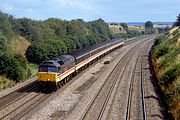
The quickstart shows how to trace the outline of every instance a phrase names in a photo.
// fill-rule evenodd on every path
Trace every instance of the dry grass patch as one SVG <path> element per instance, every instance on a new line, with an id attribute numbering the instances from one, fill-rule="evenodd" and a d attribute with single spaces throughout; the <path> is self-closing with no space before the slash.
<path id="1" fill-rule="evenodd" d="M 10 44 L 11 47 L 15 52 L 24 56 L 25 53 L 28 47 L 31 43 L 29 41 L 22 37 L 18 35 L 17 34 L 14 38 L 14 40 L 13 38 Z"/>
<path id="2" fill-rule="evenodd" d="M 131 30 L 136 30 L 140 32 L 145 30 L 144 26 L 128 26 L 128 29 Z"/>
<path id="3" fill-rule="evenodd" d="M 5 76 L 0 76 L 0 91 L 7 88 L 14 86 L 16 83 L 12 80 L 7 79 Z"/>
<path id="4" fill-rule="evenodd" d="M 122 26 L 118 25 L 117 26 L 115 25 L 111 25 L 109 26 L 110 30 L 114 33 L 113 34 L 126 33 L 126 32 Z"/>

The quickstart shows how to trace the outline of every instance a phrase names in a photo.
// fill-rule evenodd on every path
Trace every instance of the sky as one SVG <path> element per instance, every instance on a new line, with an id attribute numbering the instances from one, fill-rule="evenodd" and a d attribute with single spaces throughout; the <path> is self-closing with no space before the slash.
<path id="1" fill-rule="evenodd" d="M 51 17 L 68 20 L 75 19 L 80 18 L 78 19 L 83 19 L 86 21 L 90 21 L 95 20 L 99 18 L 101 18 L 107 22 L 144 22 L 149 20 L 155 22 L 173 22 L 176 20 L 176 16 L 180 13 L 180 0 L 0 0 L 0 11 L 7 13 L 14 16 L 14 17 L 19 18 L 25 17 L 37 20 L 44 20 Z"/>

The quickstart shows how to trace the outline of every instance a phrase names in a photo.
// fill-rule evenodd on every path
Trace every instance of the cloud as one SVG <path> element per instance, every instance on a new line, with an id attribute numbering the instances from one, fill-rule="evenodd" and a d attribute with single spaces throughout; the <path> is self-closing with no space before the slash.
<path id="1" fill-rule="evenodd" d="M 53 3 L 56 7 L 68 9 L 76 8 L 76 9 L 89 11 L 93 9 L 94 9 L 93 5 L 89 2 L 86 0 L 72 0 L 74 1 L 70 0 L 72 1 L 68 0 L 52 0 L 51 3 L 52 5 Z"/>
<path id="2" fill-rule="evenodd" d="M 0 5 L 0 9 L 5 10 L 3 11 L 8 11 L 13 9 L 14 7 L 15 6 L 9 3 L 1 3 Z"/>

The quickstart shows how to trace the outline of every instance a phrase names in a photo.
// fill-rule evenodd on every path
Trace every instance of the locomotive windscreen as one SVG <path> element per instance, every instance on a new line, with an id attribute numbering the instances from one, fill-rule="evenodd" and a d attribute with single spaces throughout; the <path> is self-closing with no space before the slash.
<path id="1" fill-rule="evenodd" d="M 42 66 L 40 67 L 39 68 L 39 72 L 57 72 L 57 68 L 56 67 L 52 67 Z"/>

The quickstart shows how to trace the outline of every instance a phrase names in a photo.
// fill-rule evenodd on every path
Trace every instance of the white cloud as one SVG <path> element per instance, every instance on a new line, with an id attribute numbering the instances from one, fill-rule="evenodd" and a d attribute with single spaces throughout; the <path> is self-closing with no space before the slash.
<path id="1" fill-rule="evenodd" d="M 7 3 L 1 3 L 0 5 L 0 9 L 7 11 L 9 11 L 13 9 L 14 9 L 14 5 Z"/>
<path id="2" fill-rule="evenodd" d="M 75 8 L 77 9 L 90 11 L 90 10 L 94 9 L 93 5 L 89 2 L 86 0 L 70 0 L 72 1 L 68 0 L 53 0 L 51 1 L 55 6 L 68 9 Z"/>

